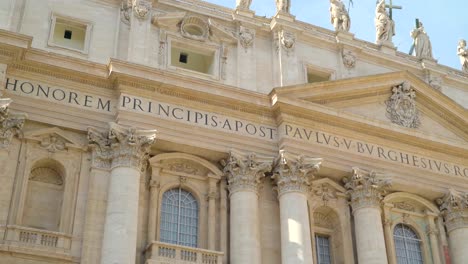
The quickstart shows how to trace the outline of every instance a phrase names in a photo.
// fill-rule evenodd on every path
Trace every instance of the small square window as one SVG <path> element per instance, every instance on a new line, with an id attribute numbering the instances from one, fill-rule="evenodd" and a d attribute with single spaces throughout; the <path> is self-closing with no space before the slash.
<path id="1" fill-rule="evenodd" d="M 88 53 L 89 47 L 89 43 L 91 32 L 92 23 L 83 21 L 73 18 L 67 17 L 63 17 L 53 14 L 51 22 L 51 29 L 48 42 L 48 45 L 52 47 L 58 47 L 80 52 L 81 53 Z"/>
<path id="2" fill-rule="evenodd" d="M 64 34 L 64 38 L 67 39 L 71 39 L 72 37 L 72 31 L 70 30 L 65 30 Z"/>
<path id="3" fill-rule="evenodd" d="M 184 53 L 180 53 L 179 58 L 179 62 L 184 63 L 186 64 L 188 61 L 188 54 Z"/>

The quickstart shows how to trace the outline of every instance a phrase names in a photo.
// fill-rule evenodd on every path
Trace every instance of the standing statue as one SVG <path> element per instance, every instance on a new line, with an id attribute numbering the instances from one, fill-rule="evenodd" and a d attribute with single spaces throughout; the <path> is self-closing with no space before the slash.
<path id="1" fill-rule="evenodd" d="M 462 39 L 462 40 L 459 41 L 457 49 L 457 55 L 459 56 L 462 67 L 462 71 L 467 72 L 468 72 L 468 50 L 466 46 L 466 41 Z"/>
<path id="2" fill-rule="evenodd" d="M 433 59 L 431 42 L 427 34 L 424 29 L 423 24 L 419 21 L 418 26 L 418 27 L 412 30 L 410 34 L 411 36 L 414 40 L 414 46 L 415 56 L 421 59 Z"/>
<path id="3" fill-rule="evenodd" d="M 280 13 L 290 13 L 290 10 L 291 0 L 276 0 L 277 12 Z"/>
<path id="4" fill-rule="evenodd" d="M 348 32 L 350 28 L 350 18 L 347 10 L 344 4 L 341 0 L 330 0 L 330 4 L 331 4 L 330 8 L 331 22 L 333 25 L 336 31 L 344 31 Z"/>
<path id="5" fill-rule="evenodd" d="M 376 37 L 376 44 L 381 45 L 385 43 L 390 43 L 392 42 L 392 38 L 395 34 L 394 22 L 393 21 L 390 17 L 386 10 L 385 1 L 386 0 L 382 0 L 377 4 L 375 14 Z"/>
<path id="6" fill-rule="evenodd" d="M 252 0 L 236 0 L 236 9 L 250 9 L 250 7 Z"/>

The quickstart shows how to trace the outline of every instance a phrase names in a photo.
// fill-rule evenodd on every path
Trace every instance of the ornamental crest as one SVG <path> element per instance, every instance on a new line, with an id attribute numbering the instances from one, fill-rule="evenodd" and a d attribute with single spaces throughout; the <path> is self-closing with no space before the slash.
<path id="1" fill-rule="evenodd" d="M 392 94 L 390 98 L 385 102 L 387 106 L 387 117 L 394 123 L 405 127 L 412 128 L 416 128 L 420 125 L 419 114 L 417 109 L 415 100 L 416 96 L 414 89 L 412 89 L 409 82 L 405 82 L 392 88 Z"/>
<path id="2" fill-rule="evenodd" d="M 294 33 L 282 31 L 280 36 L 280 40 L 283 47 L 288 53 L 294 49 L 296 39 Z"/>
<path id="3" fill-rule="evenodd" d="M 255 32 L 252 30 L 242 26 L 240 26 L 239 35 L 239 39 L 240 43 L 245 50 L 247 51 L 247 49 L 253 46 L 253 44 L 255 37 Z"/>
<path id="4" fill-rule="evenodd" d="M 134 1 L 133 6 L 135 14 L 138 19 L 146 19 L 147 16 L 151 9 L 151 3 L 146 1 L 140 0 L 136 1 Z"/>

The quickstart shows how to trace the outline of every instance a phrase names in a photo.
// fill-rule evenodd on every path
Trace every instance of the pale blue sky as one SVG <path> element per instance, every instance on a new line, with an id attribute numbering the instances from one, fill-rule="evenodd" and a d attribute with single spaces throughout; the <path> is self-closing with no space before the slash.
<path id="1" fill-rule="evenodd" d="M 395 10 L 393 15 L 396 25 L 396 34 L 392 42 L 397 46 L 399 51 L 407 53 L 412 43 L 412 39 L 408 33 L 414 28 L 415 18 L 419 18 L 430 38 L 432 43 L 434 56 L 440 64 L 446 65 L 457 69 L 461 68 L 456 52 L 457 45 L 460 38 L 468 39 L 468 1 L 464 0 L 393 0 L 393 4 L 403 6 L 403 10 Z M 373 43 L 375 39 L 375 34 L 374 17 L 376 0 L 353 0 L 355 6 L 350 8 L 350 14 L 352 23 L 350 32 L 354 33 L 356 38 L 365 40 Z M 292 8 L 291 13 L 297 17 L 295 19 L 329 29 L 334 29 L 330 23 L 329 11 L 329 0 L 292 0 Z M 275 12 L 275 0 L 252 0 L 252 4 L 251 9 L 255 11 L 257 15 L 271 17 Z M 235 8 L 235 0 L 206 0 L 209 2 L 224 6 L 231 8 Z M 348 0 L 343 0 L 346 6 L 348 6 Z"/>

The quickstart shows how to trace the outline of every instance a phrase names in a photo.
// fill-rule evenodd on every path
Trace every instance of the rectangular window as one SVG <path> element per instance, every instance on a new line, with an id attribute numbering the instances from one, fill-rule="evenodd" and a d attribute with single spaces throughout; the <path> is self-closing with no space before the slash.
<path id="1" fill-rule="evenodd" d="M 331 264 L 330 244 L 330 240 L 328 236 L 318 235 L 316 235 L 315 238 L 316 245 L 317 259 L 317 263 L 320 264 Z"/>
<path id="2" fill-rule="evenodd" d="M 180 43 L 173 42 L 171 49 L 171 66 L 172 66 L 206 74 L 213 75 L 215 70 L 214 65 L 215 56 L 215 52 L 210 50 L 205 50 L 194 48 L 190 46 L 186 46 Z"/>
<path id="3" fill-rule="evenodd" d="M 87 54 L 88 52 L 90 36 L 91 28 L 91 23 L 67 17 L 63 17 L 53 14 L 51 20 L 51 28 L 48 43 L 49 46 L 54 47 L 58 47 Z"/>

